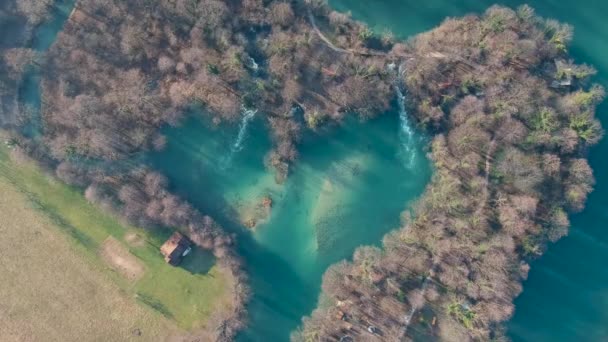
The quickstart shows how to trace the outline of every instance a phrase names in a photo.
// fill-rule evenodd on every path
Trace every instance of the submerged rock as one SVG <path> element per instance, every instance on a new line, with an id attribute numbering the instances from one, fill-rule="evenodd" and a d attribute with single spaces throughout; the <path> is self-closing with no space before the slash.
<path id="1" fill-rule="evenodd" d="M 266 222 L 270 215 L 273 203 L 272 197 L 270 195 L 266 195 L 252 202 L 243 202 L 239 203 L 236 207 L 239 216 L 239 220 L 246 228 L 254 230 L 260 224 Z"/>

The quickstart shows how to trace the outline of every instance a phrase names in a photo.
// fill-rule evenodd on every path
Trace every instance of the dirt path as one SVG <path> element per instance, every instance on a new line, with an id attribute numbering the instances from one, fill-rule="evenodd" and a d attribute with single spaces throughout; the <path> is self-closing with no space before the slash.
<path id="1" fill-rule="evenodd" d="M 331 49 L 337 52 L 342 53 L 353 54 L 354 52 L 353 51 L 337 47 L 321 32 L 316 24 L 315 18 L 314 17 L 310 9 L 308 9 L 308 13 L 309 21 L 314 30 L 320 39 Z"/>
<path id="2" fill-rule="evenodd" d="M 347 49 L 341 48 L 332 43 L 321 31 L 318 27 L 315 19 L 310 9 L 308 9 L 308 16 L 310 24 L 317 35 L 325 44 L 329 48 L 336 52 L 356 55 L 369 56 L 389 56 L 406 59 L 411 59 L 416 57 L 411 54 L 391 54 L 383 52 L 366 50 L 367 51 L 359 51 L 351 49 Z M 442 53 L 438 51 L 435 51 L 420 57 L 425 58 L 429 58 L 444 59 L 451 58 L 459 62 L 467 65 L 476 70 L 480 69 L 481 66 L 466 59 L 460 56 L 448 55 Z"/>
<path id="3" fill-rule="evenodd" d="M 481 199 L 477 208 L 473 216 L 479 216 L 486 206 L 488 200 L 489 194 L 489 180 L 492 163 L 493 156 L 496 146 L 496 142 L 493 138 L 489 145 L 486 155 L 485 166 L 484 170 L 485 176 L 484 181 L 484 185 L 481 196 Z"/>
<path id="4" fill-rule="evenodd" d="M 320 39 L 331 49 L 339 53 L 343 53 L 355 55 L 368 56 L 387 56 L 390 54 L 383 52 L 368 50 L 361 51 L 350 49 L 346 49 L 338 47 L 329 40 L 321 31 L 316 24 L 315 18 L 310 9 L 308 9 L 308 13 L 309 21 L 315 32 Z M 394 55 L 397 57 L 401 57 L 406 58 L 412 56 L 406 55 Z"/>

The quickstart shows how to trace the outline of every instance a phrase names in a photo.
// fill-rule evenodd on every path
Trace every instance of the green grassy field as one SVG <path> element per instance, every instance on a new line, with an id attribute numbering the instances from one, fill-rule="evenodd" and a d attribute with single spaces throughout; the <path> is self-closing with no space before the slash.
<path id="1" fill-rule="evenodd" d="M 106 341 L 127 341 L 131 340 L 162 341 L 184 334 L 173 322 L 137 303 L 128 292 L 124 291 L 95 263 L 87 262 L 65 234 L 60 233 L 58 226 L 43 213 L 32 209 L 31 201 L 4 178 L 0 176 L 0 227 L 2 256 L 0 263 L 0 341 L 79 341 L 85 340 Z"/>
<path id="2" fill-rule="evenodd" d="M 171 231 L 150 232 L 134 227 L 126 226 L 110 215 L 103 213 L 86 201 L 80 190 L 68 186 L 47 175 L 38 167 L 30 162 L 13 162 L 10 157 L 10 150 L 3 144 L 0 148 L 0 178 L 26 196 L 32 208 L 50 219 L 58 229 L 67 234 L 78 252 L 94 266 L 107 274 L 109 278 L 135 301 L 174 322 L 182 329 L 191 330 L 205 327 L 205 321 L 215 309 L 229 309 L 230 305 L 228 277 L 213 265 L 212 256 L 200 250 L 196 250 L 185 259 L 182 267 L 173 267 L 166 264 L 159 251 L 159 247 Z M 109 266 L 100 254 L 100 250 L 109 237 L 118 241 L 126 251 L 132 254 L 132 259 L 144 267 L 143 273 L 135 280 L 130 280 Z"/>

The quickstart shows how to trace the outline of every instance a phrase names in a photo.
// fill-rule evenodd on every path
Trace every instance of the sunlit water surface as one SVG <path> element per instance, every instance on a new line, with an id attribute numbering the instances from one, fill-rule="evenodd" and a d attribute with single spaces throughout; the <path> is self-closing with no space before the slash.
<path id="1" fill-rule="evenodd" d="M 385 233 L 398 226 L 400 212 L 421 194 L 430 177 L 430 168 L 422 150 L 425 140 L 400 117 L 396 100 L 395 110 L 369 123 L 350 122 L 328 134 L 306 137 L 300 149 L 300 160 L 285 183 L 279 186 L 264 166 L 263 159 L 271 144 L 259 114 L 245 115 L 240 125 L 214 127 L 201 119 L 191 118 L 180 128 L 166 129 L 169 140 L 167 150 L 148 157 L 151 165 L 166 173 L 171 179 L 174 189 L 239 236 L 240 253 L 245 258 L 255 294 L 249 309 L 251 317 L 250 327 L 238 339 L 245 341 L 286 341 L 291 330 L 316 306 L 322 273 L 332 263 L 351 256 L 354 249 L 361 244 L 378 244 Z M 516 341 L 607 341 L 608 337 L 608 276 L 604 266 L 608 256 L 608 183 L 606 179 L 608 146 L 605 140 L 591 151 L 591 162 L 599 181 L 585 211 L 573 217 L 573 228 L 570 236 L 555 244 L 540 260 L 533 262 L 529 280 L 525 282 L 524 292 L 516 301 L 516 315 L 509 324 L 509 334 Z M 486 0 L 428 0 L 423 2 L 410 0 L 331 0 L 330 4 L 340 11 L 351 11 L 355 18 L 368 22 L 378 33 L 387 29 L 404 38 L 429 29 L 439 24 L 444 17 L 482 11 L 494 2 Z M 598 81 L 608 86 L 608 29 L 605 24 L 608 2 L 585 0 L 575 1 L 527 1 L 542 15 L 556 18 L 574 25 L 576 34 L 572 50 L 578 61 L 595 65 L 599 71 Z M 44 51 L 51 45 L 69 10 L 69 0 L 53 21 L 39 28 L 32 44 L 35 49 Z M 20 92 L 23 101 L 35 108 L 40 106 L 37 74 L 33 73 L 25 79 Z M 268 212 L 259 205 L 265 196 L 272 198 L 272 209 Z M 258 223 L 254 231 L 245 228 L 244 223 L 253 219 Z M 29 134 L 36 135 L 39 129 L 34 122 Z M 519 1 L 507 1 L 508 6 L 519 6 Z M 602 105 L 599 113 L 604 113 L 608 106 Z M 607 127 L 606 118 L 599 115 Z"/>
<path id="2" fill-rule="evenodd" d="M 555 342 L 608 341 L 608 270 L 606 266 L 608 254 L 608 142 L 605 138 L 601 143 L 590 151 L 590 161 L 598 181 L 584 212 L 572 217 L 572 227 L 570 235 L 550 247 L 547 253 L 531 264 L 532 268 L 528 279 L 524 284 L 524 292 L 515 300 L 516 312 L 508 327 L 509 335 L 514 341 Z M 535 8 L 540 15 L 557 19 L 574 26 L 575 35 L 571 51 L 577 62 L 593 64 L 599 71 L 596 80 L 608 88 L 608 23 L 605 18 L 608 13 L 608 2 L 593 0 L 539 0 L 517 1 L 467 0 L 428 0 L 424 1 L 406 0 L 330 0 L 331 4 L 340 11 L 351 11 L 354 17 L 366 22 L 379 32 L 389 29 L 402 38 L 436 27 L 446 16 L 459 16 L 474 12 L 480 13 L 493 4 L 498 3 L 514 8 L 526 2 Z M 607 105 L 605 101 L 598 112 L 604 127 L 608 128 Z"/>
<path id="3" fill-rule="evenodd" d="M 261 121 L 243 114 L 243 122 L 237 127 L 214 127 L 200 119 L 192 118 L 181 127 L 167 130 L 168 146 L 162 153 L 151 156 L 152 165 L 166 173 L 174 185 L 174 190 L 239 236 L 239 249 L 247 264 L 254 295 L 249 311 L 251 317 L 250 328 L 240 336 L 242 341 L 285 341 L 304 315 L 309 314 L 316 305 L 323 273 L 330 264 L 351 256 L 356 247 L 365 244 L 379 244 L 383 235 L 400 225 L 400 213 L 420 195 L 430 176 L 429 164 L 421 148 L 424 139 L 416 134 L 404 136 L 398 110 L 366 123 L 354 120 L 321 135 L 307 134 L 300 148 L 300 158 L 284 185 L 276 184 L 273 174 L 264 167 L 264 157 L 270 147 L 267 131 Z M 266 196 L 272 199 L 272 208 L 268 211 L 261 203 Z M 244 227 L 252 220 L 258 223 L 253 231 Z"/>

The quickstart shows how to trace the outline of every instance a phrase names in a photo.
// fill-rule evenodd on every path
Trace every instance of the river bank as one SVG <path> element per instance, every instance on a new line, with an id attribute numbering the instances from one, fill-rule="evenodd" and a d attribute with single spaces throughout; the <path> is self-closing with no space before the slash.
<path id="1" fill-rule="evenodd" d="M 419 134 L 413 131 L 404 145 L 397 103 L 394 111 L 364 124 L 354 120 L 320 135 L 314 134 L 303 139 L 300 159 L 285 184 L 277 185 L 264 164 L 264 157 L 269 145 L 267 130 L 260 121 L 252 121 L 247 132 L 242 134 L 237 127 L 216 127 L 200 119 L 189 119 L 182 127 L 165 131 L 168 143 L 164 152 L 150 156 L 151 165 L 165 173 L 173 183 L 175 191 L 197 207 L 212 214 L 222 226 L 238 235 L 239 252 L 246 262 L 254 295 L 248 309 L 250 320 L 248 327 L 238 338 L 242 341 L 287 341 L 291 331 L 300 324 L 300 319 L 315 307 L 320 289 L 321 276 L 328 266 L 344 258 L 350 258 L 354 249 L 362 244 L 378 244 L 385 233 L 399 225 L 401 211 L 421 193 L 430 176 L 430 170 L 422 147 L 426 140 Z M 268 218 L 251 232 L 240 219 L 239 208 L 264 197 L 272 197 L 272 209 Z M 232 156 L 230 165 L 221 164 L 227 154 Z M 234 154 L 233 143 L 242 139 L 242 144 Z"/>
<path id="2" fill-rule="evenodd" d="M 595 341 L 608 339 L 608 314 L 604 308 L 608 300 L 608 274 L 597 271 L 608 257 L 608 234 L 605 229 L 608 216 L 604 209 L 608 204 L 608 163 L 604 157 L 608 151 L 608 142 L 604 139 L 590 150 L 589 160 L 597 179 L 595 190 L 590 196 L 585 211 L 571 217 L 572 225 L 569 236 L 550 246 L 547 253 L 531 264 L 531 269 L 528 280 L 524 284 L 524 291 L 515 301 L 515 315 L 508 325 L 510 337 L 515 341 Z M 473 12 L 481 12 L 496 2 L 467 0 L 453 1 L 436 0 L 424 2 L 384 0 L 374 2 L 333 0 L 329 3 L 339 11 L 351 11 L 355 18 L 366 22 L 379 33 L 389 29 L 398 37 L 407 37 L 438 25 L 447 16 L 461 16 Z M 501 1 L 512 8 L 526 3 L 534 7 L 539 15 L 553 18 L 574 25 L 574 38 L 570 50 L 576 62 L 593 64 L 599 71 L 595 81 L 608 88 L 608 64 L 605 59 L 608 49 L 605 43 L 608 39 L 602 13 L 608 12 L 608 4 L 594 1 L 581 1 L 574 3 L 553 0 L 543 1 Z M 598 109 L 603 126 L 608 127 L 608 120 L 605 115 L 608 110 L 608 105 L 605 101 Z"/>

